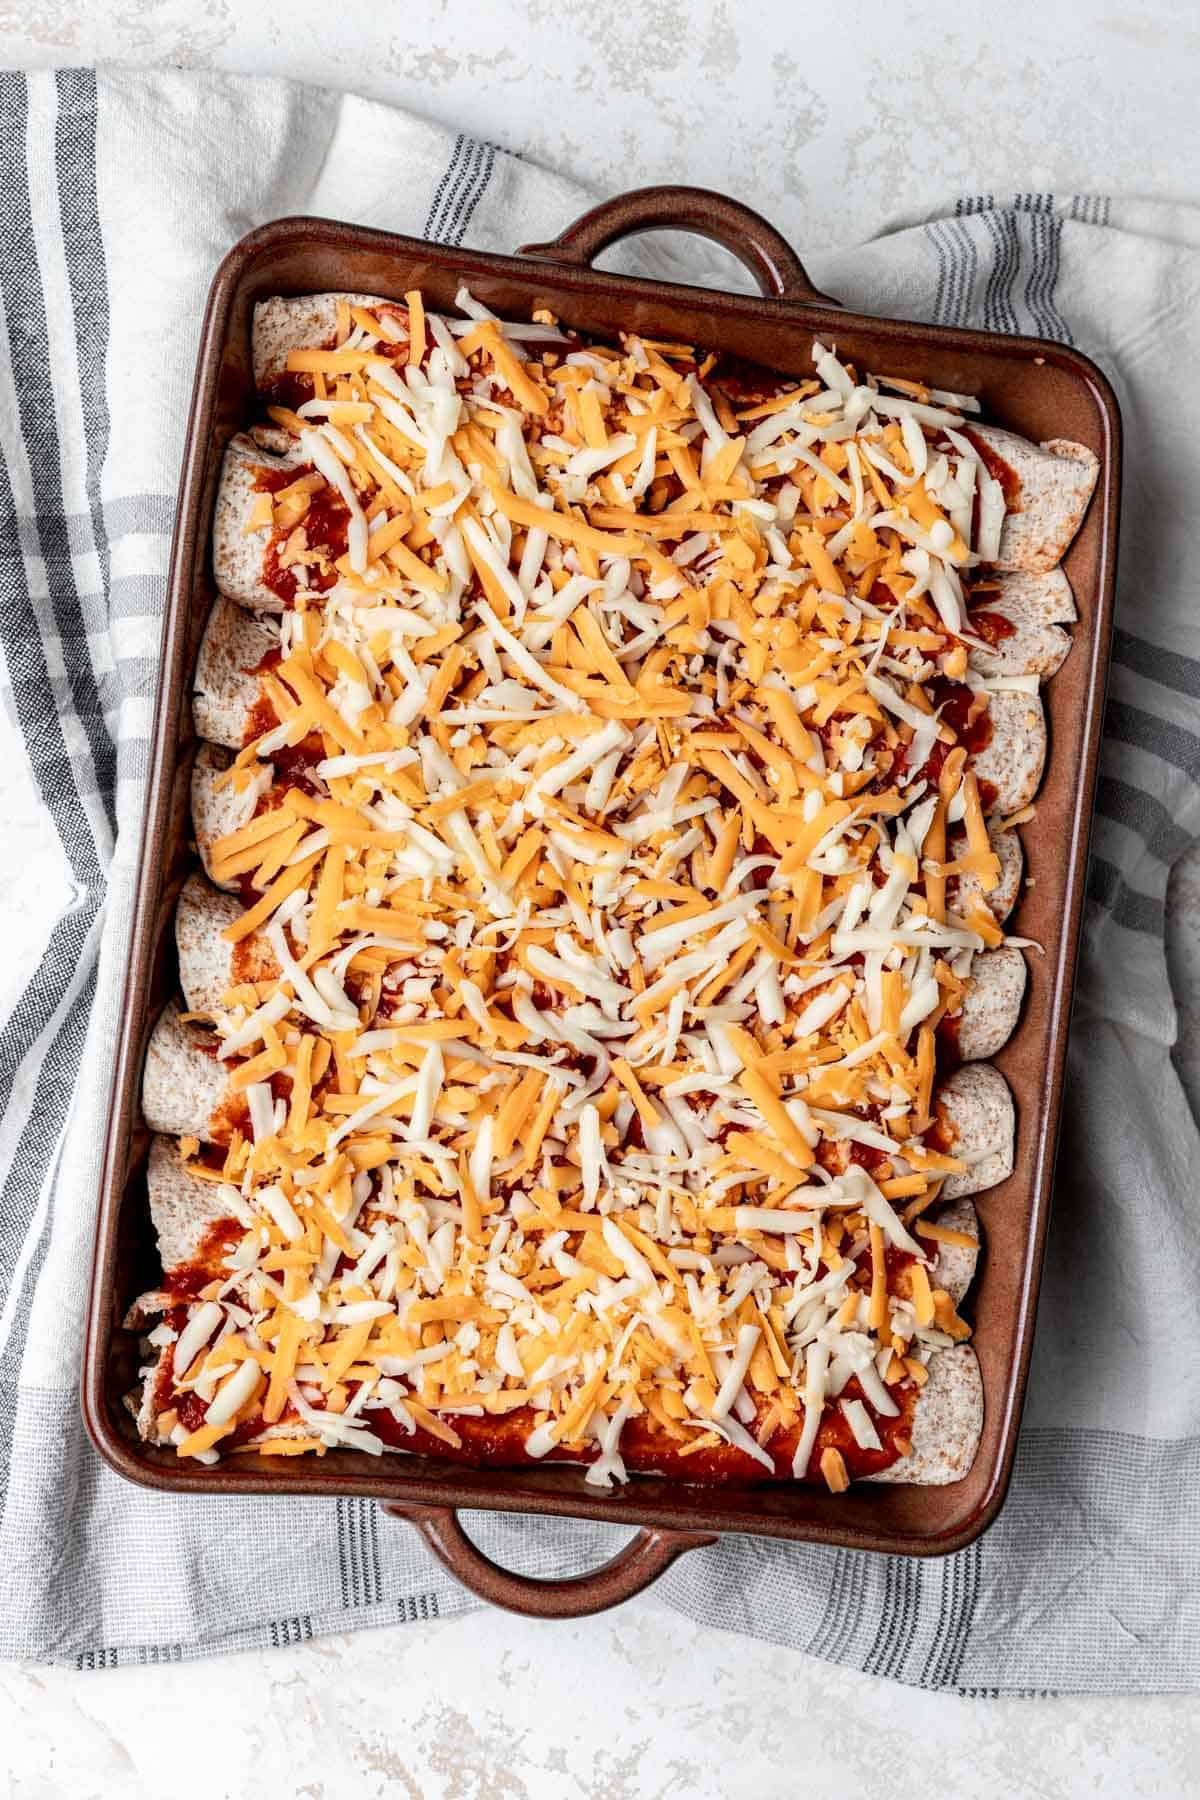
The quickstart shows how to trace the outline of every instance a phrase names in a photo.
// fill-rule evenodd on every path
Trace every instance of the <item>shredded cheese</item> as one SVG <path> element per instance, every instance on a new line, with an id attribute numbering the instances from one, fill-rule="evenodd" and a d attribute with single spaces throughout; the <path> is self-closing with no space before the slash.
<path id="1" fill-rule="evenodd" d="M 172 1427 L 178 1454 L 211 1459 L 234 1428 L 291 1432 L 262 1445 L 276 1454 L 434 1440 L 445 1449 L 511 1420 L 524 1455 L 592 1458 L 591 1480 L 623 1480 L 629 1426 L 683 1457 L 723 1450 L 842 1491 L 858 1454 L 896 1455 L 900 1390 L 917 1391 L 927 1348 L 966 1329 L 928 1275 L 937 1246 L 963 1235 L 923 1223 L 911 1237 L 891 1202 L 923 1198 L 948 1162 L 931 1144 L 937 1020 L 998 928 L 979 904 L 964 922 L 947 908 L 954 875 L 1000 878 L 978 787 L 949 719 L 945 684 L 964 673 L 962 582 L 997 530 L 985 472 L 981 537 L 947 471 L 961 450 L 959 401 L 861 375 L 815 344 L 816 380 L 776 383 L 746 400 L 713 359 L 629 336 L 616 348 L 578 348 L 550 322 L 511 328 L 462 293 L 466 320 L 440 318 L 414 289 L 402 310 L 346 307 L 335 346 L 288 355 L 314 400 L 272 416 L 295 436 L 293 482 L 255 497 L 251 515 L 312 579 L 284 618 L 280 662 L 261 679 L 279 728 L 251 741 L 230 777 L 251 811 L 212 850 L 216 873 L 249 889 L 227 945 L 250 961 L 212 1020 L 247 1119 L 226 1152 L 241 1234 L 220 1284 L 187 1298 L 168 1398 L 205 1401 L 193 1428 Z M 338 500 L 346 545 L 322 537 L 321 495 Z M 963 820 L 967 852 L 947 861 L 947 824 Z"/>

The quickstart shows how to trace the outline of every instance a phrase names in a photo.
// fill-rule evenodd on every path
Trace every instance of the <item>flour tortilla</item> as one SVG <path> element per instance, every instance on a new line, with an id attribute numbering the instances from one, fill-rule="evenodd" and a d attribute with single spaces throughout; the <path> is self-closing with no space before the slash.
<path id="1" fill-rule="evenodd" d="M 1043 681 L 1051 678 L 1062 665 L 1071 647 L 1071 636 L 1062 626 L 1076 617 L 1070 586 L 1061 569 L 1042 574 L 1010 573 L 997 576 L 994 590 L 990 587 L 978 596 L 978 609 L 1001 616 L 1015 628 L 1011 634 L 986 650 L 973 649 L 970 654 L 970 665 L 984 676 L 1037 674 Z"/>
<path id="2" fill-rule="evenodd" d="M 238 1116 L 244 1109 L 244 1101 L 230 1089 L 229 1067 L 210 1052 L 217 1040 L 196 1026 L 184 1022 L 175 1001 L 165 1007 L 152 1032 L 148 1046 L 142 1086 L 142 1111 L 150 1130 L 172 1136 L 194 1136 L 204 1142 L 227 1143 L 234 1122 L 236 1101 Z"/>
<path id="3" fill-rule="evenodd" d="M 1024 865 L 1023 849 L 1017 832 L 1009 830 L 991 832 L 991 847 L 999 859 L 1001 872 L 998 885 L 993 889 L 985 890 L 982 879 L 977 873 L 950 877 L 947 884 L 947 899 L 952 911 L 964 915 L 976 900 L 983 900 L 999 923 L 1003 923 L 1013 911 L 1019 897 Z M 968 845 L 965 832 L 953 832 L 949 836 L 948 853 L 950 860 L 967 853 Z"/>
<path id="4" fill-rule="evenodd" d="M 231 782 L 218 786 L 218 778 L 228 767 L 231 759 L 227 751 L 204 742 L 200 747 L 194 763 L 191 785 L 192 828 L 205 873 L 216 886 L 235 892 L 236 884 L 232 882 L 215 882 L 212 872 L 212 857 L 215 844 L 225 835 L 245 824 L 252 814 L 246 795 L 237 793 Z"/>
<path id="5" fill-rule="evenodd" d="M 250 611 L 278 614 L 285 610 L 283 600 L 263 581 L 263 558 L 271 539 L 271 526 L 247 529 L 253 510 L 262 493 L 255 483 L 260 470 L 302 469 L 308 466 L 297 448 L 277 457 L 260 448 L 247 434 L 239 434 L 230 441 L 222 465 L 213 524 L 213 571 L 218 590 Z"/>
<path id="6" fill-rule="evenodd" d="M 946 1291 L 957 1309 L 965 1298 L 974 1280 L 980 1254 L 980 1227 L 976 1209 L 969 1198 L 964 1197 L 933 1209 L 927 1216 L 931 1221 L 969 1236 L 975 1240 L 972 1247 L 921 1239 L 919 1231 L 917 1237 L 931 1248 L 936 1243 L 937 1255 L 930 1277 L 931 1285 Z"/>
<path id="7" fill-rule="evenodd" d="M 1015 571 L 996 571 L 988 574 L 986 596 L 981 594 L 978 604 L 1008 614 L 1011 605 L 1020 609 L 1035 608 L 1043 623 L 1065 626 L 1074 625 L 1078 620 L 1079 614 L 1070 582 L 1062 568 L 1041 572 Z"/>
<path id="8" fill-rule="evenodd" d="M 203 1179 L 188 1171 L 178 1143 L 172 1138 L 159 1135 L 152 1138 L 147 1174 L 149 1204 L 164 1273 L 168 1275 L 194 1260 L 212 1226 L 233 1217 L 224 1184 Z"/>
<path id="9" fill-rule="evenodd" d="M 971 429 L 1015 474 L 1021 484 L 1015 510 L 1007 514 L 1001 531 L 998 569 L 1042 571 L 1054 569 L 1072 542 L 1082 522 L 1098 479 L 1099 463 L 1094 453 L 1080 444 L 1061 439 L 1048 440 L 1038 446 L 1013 433 L 994 426 L 972 425 Z"/>
<path id="10" fill-rule="evenodd" d="M 945 1290 L 957 1308 L 967 1295 L 976 1273 L 980 1251 L 980 1227 L 976 1210 L 970 1198 L 963 1197 L 945 1204 L 939 1202 L 918 1220 L 913 1227 L 917 1240 L 932 1261 L 927 1271 L 931 1288 Z M 973 1241 L 969 1244 L 946 1243 L 923 1234 L 921 1227 L 927 1221 L 963 1234 Z M 903 1298 L 911 1297 L 902 1276 L 900 1290 Z"/>
<path id="11" fill-rule="evenodd" d="M 936 1113 L 951 1135 L 950 1154 L 967 1162 L 965 1170 L 946 1176 L 941 1193 L 948 1200 L 985 1191 L 1005 1180 L 1012 1173 L 1015 1137 L 1015 1112 L 1010 1090 L 1003 1076 L 993 1065 L 985 1062 L 964 1064 L 941 1086 L 936 1099 Z"/>
<path id="12" fill-rule="evenodd" d="M 256 305 L 252 330 L 252 360 L 255 385 L 261 391 L 285 372 L 289 351 L 301 348 L 330 348 L 336 343 L 338 302 L 342 300 L 371 309 L 381 303 L 378 297 L 362 294 L 321 293 L 313 295 L 271 298 Z"/>
<path id="13" fill-rule="evenodd" d="M 212 1014 L 220 1009 L 225 990 L 235 984 L 276 980 L 281 972 L 267 941 L 257 932 L 233 945 L 222 936 L 225 929 L 239 918 L 244 910 L 240 900 L 215 888 L 197 873 L 187 879 L 177 902 L 175 925 L 180 981 L 188 1011 Z"/>
<path id="14" fill-rule="evenodd" d="M 933 1353 L 928 1366 L 928 1380 L 919 1395 L 913 1416 L 912 1453 L 867 1479 L 887 1484 L 944 1485 L 961 1480 L 970 1472 L 981 1437 L 984 1409 L 982 1376 L 974 1349 L 965 1343 Z"/>
<path id="15" fill-rule="evenodd" d="M 279 648 L 278 630 L 271 624 L 219 595 L 212 609 L 200 647 L 193 682 L 193 716 L 197 735 L 211 743 L 239 751 L 248 740 L 261 690 L 256 670 L 269 653 Z"/>
<path id="16" fill-rule="evenodd" d="M 978 954 L 972 961 L 969 981 L 958 1018 L 957 1037 L 958 1051 L 964 1062 L 987 1060 L 1001 1049 L 1016 1028 L 1025 992 L 1027 973 L 1025 960 L 1021 950 L 1009 945 Z"/>
<path id="17" fill-rule="evenodd" d="M 1048 737 L 1044 710 L 1039 695 L 1005 691 L 989 693 L 990 738 L 983 749 L 973 754 L 969 764 L 979 781 L 989 783 L 996 792 L 990 809 L 1007 816 L 1031 803 L 1040 785 L 1047 755 Z"/>

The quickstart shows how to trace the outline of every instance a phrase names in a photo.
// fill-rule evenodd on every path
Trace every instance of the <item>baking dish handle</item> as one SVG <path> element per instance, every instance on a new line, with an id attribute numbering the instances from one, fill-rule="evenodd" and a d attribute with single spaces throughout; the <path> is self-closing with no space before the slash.
<path id="1" fill-rule="evenodd" d="M 715 1542 L 715 1534 L 660 1528 L 644 1528 L 608 1562 L 585 1574 L 556 1579 L 529 1577 L 501 1568 L 469 1540 L 454 1508 L 384 1501 L 383 1510 L 416 1526 L 430 1549 L 457 1580 L 478 1597 L 515 1613 L 542 1618 L 567 1619 L 591 1615 L 626 1601 L 651 1584 L 685 1551 Z"/>
<path id="2" fill-rule="evenodd" d="M 624 238 L 658 230 L 682 231 L 706 237 L 730 251 L 752 273 L 765 297 L 826 306 L 839 304 L 816 289 L 788 241 L 756 211 L 711 189 L 663 184 L 634 190 L 599 203 L 552 241 L 524 246 L 518 254 L 548 262 L 588 268 L 605 248 Z"/>

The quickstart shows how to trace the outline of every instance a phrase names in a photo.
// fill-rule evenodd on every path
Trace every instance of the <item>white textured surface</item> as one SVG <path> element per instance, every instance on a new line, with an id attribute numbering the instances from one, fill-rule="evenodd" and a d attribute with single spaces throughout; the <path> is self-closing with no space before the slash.
<path id="1" fill-rule="evenodd" d="M 919 8 L 850 0 L 820 6 L 777 0 L 430 0 L 293 0 L 272 6 L 240 0 L 0 0 L 0 65 L 152 61 L 281 75 L 365 93 L 486 138 L 610 191 L 651 181 L 682 180 L 717 185 L 764 209 L 804 247 L 849 242 L 961 192 L 1060 189 L 1195 200 L 1194 85 L 1200 54 L 1200 18 L 1193 0 L 1055 0 L 928 0 Z"/>
<path id="2" fill-rule="evenodd" d="M 286 75 L 357 89 L 497 141 L 610 190 L 661 179 L 709 182 L 760 206 L 803 247 L 861 237 L 961 193 L 1026 187 L 1197 199 L 1193 98 L 1200 71 L 1200 19 L 1189 0 L 1128 6 L 1009 1 L 1000 37 L 994 0 L 927 0 L 920 12 L 855 0 L 830 8 L 672 0 L 510 0 L 486 5 L 407 0 L 405 6 L 301 0 L 274 8 L 220 0 L 41 0 L 32 8 L 0 3 L 0 63 L 8 67 L 97 61 L 160 62 Z M 948 1789 L 952 1794 L 1176 1798 L 1200 1792 L 1200 1705 L 1189 1699 L 969 1702 L 914 1693 L 767 1646 L 696 1628 L 645 1602 L 575 1626 L 544 1626 L 497 1615 L 369 1632 L 290 1650 L 173 1668 L 95 1675 L 0 1667 L 0 1790 L 18 1800 L 158 1793 L 167 1769 L 180 1798 L 245 1795 L 265 1779 L 278 1794 L 509 1797 L 771 1795 L 879 1792 L 883 1745 L 892 1800 Z M 69 876 L 0 716 L 0 1017 L 16 994 L 70 892 Z M 1171 945 L 1185 1078 L 1200 1098 L 1200 913 L 1200 859 L 1173 883 Z"/>
<path id="3" fill-rule="evenodd" d="M 930 1794 L 1003 1800 L 1179 1800 L 1195 1795 L 1200 1718 L 1194 1702 L 1008 1701 L 969 1701 L 925 1694 L 839 1671 L 742 1639 L 699 1630 L 644 1600 L 606 1619 L 552 1627 L 491 1613 L 437 1625 L 358 1633 L 283 1653 L 258 1653 L 207 1664 L 81 1677 L 55 1670 L 0 1670 L 0 1768 L 8 1767 L 10 1800 L 124 1800 L 168 1789 L 176 1800 L 240 1800 L 252 1793 L 334 1800 L 398 1796 L 434 1800 L 765 1800 L 794 1795 L 929 1800 Z"/>

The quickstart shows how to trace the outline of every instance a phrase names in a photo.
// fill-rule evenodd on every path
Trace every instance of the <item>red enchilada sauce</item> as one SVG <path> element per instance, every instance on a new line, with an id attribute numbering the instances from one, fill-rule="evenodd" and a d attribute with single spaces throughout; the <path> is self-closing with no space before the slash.
<path id="1" fill-rule="evenodd" d="M 1016 629 L 1012 621 L 1002 614 L 982 607 L 968 613 L 968 629 L 976 636 L 982 639 L 994 648 L 998 647 L 1001 642 L 1014 634 Z"/>
<path id="2" fill-rule="evenodd" d="M 741 1480 L 751 1483 L 792 1479 L 792 1459 L 801 1424 L 777 1432 L 764 1448 L 774 1467 L 773 1476 L 756 1460 L 727 1442 L 684 1454 L 688 1443 L 704 1434 L 695 1427 L 676 1442 L 645 1416 L 628 1420 L 621 1437 L 621 1457 L 629 1473 L 657 1474 L 696 1483 Z M 444 1414 L 444 1422 L 460 1437 L 461 1447 L 453 1447 L 418 1424 L 411 1433 L 385 1407 L 359 1414 L 357 1422 L 389 1446 L 402 1451 L 480 1469 L 532 1466 L 523 1444 L 538 1420 L 529 1408 L 503 1415 Z M 824 1486 L 819 1463 L 826 1448 L 840 1450 L 850 1480 L 861 1479 L 890 1467 L 910 1449 L 917 1391 L 910 1386 L 888 1389 L 900 1410 L 894 1418 L 875 1413 L 852 1377 L 841 1398 L 862 1400 L 881 1440 L 881 1450 L 859 1447 L 839 1406 L 826 1408 L 803 1481 Z M 157 1411 L 173 1406 L 188 1433 L 205 1424 L 206 1404 L 193 1392 L 176 1395 L 168 1378 L 162 1384 Z M 554 1446 L 541 1462 L 586 1465 L 598 1460 L 599 1447 L 593 1443 Z M 251 1442 L 264 1427 L 259 1413 L 250 1413 L 216 1445 L 222 1454 Z M 298 1424 L 297 1414 L 287 1413 L 287 1423 Z"/>
<path id="3" fill-rule="evenodd" d="M 189 1433 L 201 1429 L 206 1422 L 207 1402 L 203 1401 L 193 1390 L 179 1396 L 173 1401 L 180 1425 Z M 229 1433 L 219 1440 L 219 1449 L 223 1453 L 250 1441 L 261 1428 L 261 1420 L 252 1414 L 239 1421 Z"/>
<path id="4" fill-rule="evenodd" d="M 674 1441 L 646 1414 L 629 1419 L 621 1435 L 620 1453 L 626 1467 L 631 1473 L 660 1474 L 691 1482 L 741 1480 L 751 1483 L 792 1478 L 792 1459 L 802 1426 L 802 1419 L 788 1429 L 777 1431 L 763 1448 L 774 1464 L 774 1477 L 755 1459 L 727 1443 L 681 1454 L 704 1431 L 694 1426 Z M 443 1414 L 444 1421 L 462 1438 L 461 1448 L 453 1448 L 419 1426 L 411 1434 L 384 1408 L 365 1413 L 363 1423 L 387 1444 L 410 1452 L 480 1468 L 531 1466 L 523 1444 L 538 1420 L 532 1409 L 522 1408 L 505 1415 Z M 917 1391 L 910 1386 L 888 1390 L 900 1410 L 895 1418 L 875 1413 L 868 1401 L 863 1401 L 884 1447 L 878 1451 L 859 1448 L 837 1403 L 826 1406 L 804 1480 L 823 1486 L 819 1460 L 824 1450 L 833 1446 L 842 1453 L 850 1479 L 859 1479 L 891 1466 L 910 1448 Z M 542 1461 L 587 1464 L 598 1460 L 598 1445 L 555 1445 Z M 864 1398 L 855 1378 L 850 1379 L 841 1399 Z"/>
<path id="5" fill-rule="evenodd" d="M 984 696 L 978 696 L 966 685 L 938 675 L 926 683 L 926 692 L 933 707 L 955 735 L 953 743 L 937 739 L 919 772 L 919 777 L 935 788 L 947 757 L 956 745 L 960 745 L 972 756 L 976 756 L 986 748 L 992 737 L 992 725 Z M 875 785 L 880 788 L 891 787 L 907 768 L 911 744 L 902 744 L 896 747 L 890 769 Z M 986 811 L 995 803 L 997 789 L 985 780 L 979 780 L 980 800 Z"/>
<path id="6" fill-rule="evenodd" d="M 1018 512 L 1023 510 L 1020 503 L 1022 484 L 1016 471 L 977 433 L 966 425 L 959 427 L 961 433 L 972 445 L 988 472 L 1001 488 L 1005 503 L 1006 512 Z"/>
<path id="7" fill-rule="evenodd" d="M 764 1447 L 774 1466 L 774 1476 L 750 1456 L 727 1442 L 682 1454 L 703 1431 L 695 1427 L 672 1440 L 648 1414 L 630 1418 L 622 1432 L 620 1450 L 625 1467 L 632 1473 L 659 1474 L 695 1482 L 741 1479 L 751 1483 L 792 1477 L 792 1460 L 804 1421 L 802 1416 L 790 1428 L 777 1430 Z M 522 1407 L 503 1415 L 440 1414 L 462 1442 L 455 1448 L 419 1425 L 409 1433 L 391 1411 L 382 1407 L 359 1414 L 358 1422 L 388 1445 L 408 1452 L 478 1468 L 531 1466 L 523 1445 L 539 1420 L 532 1408 Z M 894 1418 L 876 1412 L 854 1378 L 850 1379 L 840 1399 L 861 1399 L 882 1443 L 880 1451 L 859 1447 L 838 1404 L 827 1404 L 803 1480 L 823 1486 L 820 1458 L 828 1447 L 841 1451 L 850 1479 L 860 1479 L 889 1467 L 910 1449 L 918 1390 L 909 1385 L 887 1389 L 900 1410 Z M 587 1443 L 555 1445 L 541 1462 L 589 1464 L 598 1459 L 599 1447 L 591 1439 Z M 187 1430 L 199 1429 L 204 1423 L 205 1404 L 192 1393 L 173 1401 Z M 223 1451 L 253 1438 L 263 1428 L 260 1414 L 252 1414 L 217 1446 Z M 351 1398 L 358 1384 L 350 1383 L 346 1389 Z"/>
<path id="8" fill-rule="evenodd" d="M 223 1261 L 237 1248 L 245 1234 L 244 1228 L 235 1218 L 219 1219 L 206 1226 L 190 1260 L 172 1269 L 163 1279 L 162 1290 L 182 1300 L 196 1299 L 204 1288 L 215 1280 L 224 1279 L 229 1272 Z M 224 1153 L 217 1151 L 215 1167 L 224 1166 Z"/>
<path id="9" fill-rule="evenodd" d="M 960 1044 L 961 1012 L 952 1014 L 943 1014 L 936 1027 L 935 1038 L 936 1065 L 939 1075 L 947 1076 L 960 1066 L 962 1059 Z"/>
<path id="10" fill-rule="evenodd" d="M 282 370 L 259 389 L 263 406 L 274 406 L 297 411 L 301 405 L 314 398 L 315 392 L 311 374 Z"/>
<path id="11" fill-rule="evenodd" d="M 334 563 L 347 553 L 349 511 L 341 497 L 327 484 L 310 496 L 307 511 L 291 531 L 272 529 L 263 555 L 261 580 L 285 606 L 292 606 L 301 587 L 295 572 L 296 565 L 281 566 L 280 555 L 295 530 L 303 531 L 307 548 L 321 552 L 326 562 L 305 565 L 307 592 L 322 593 L 328 591 L 338 579 Z M 276 493 L 292 484 L 304 471 L 301 467 L 274 469 L 263 467 L 255 472 L 254 486 L 259 491 Z"/>
<path id="12" fill-rule="evenodd" d="M 987 708 L 986 695 L 976 695 L 967 685 L 936 675 L 926 685 L 926 693 L 933 707 L 954 733 L 955 741 L 972 756 L 978 755 L 991 741 L 992 727 Z M 947 753 L 952 746 L 946 746 L 943 755 Z"/>

